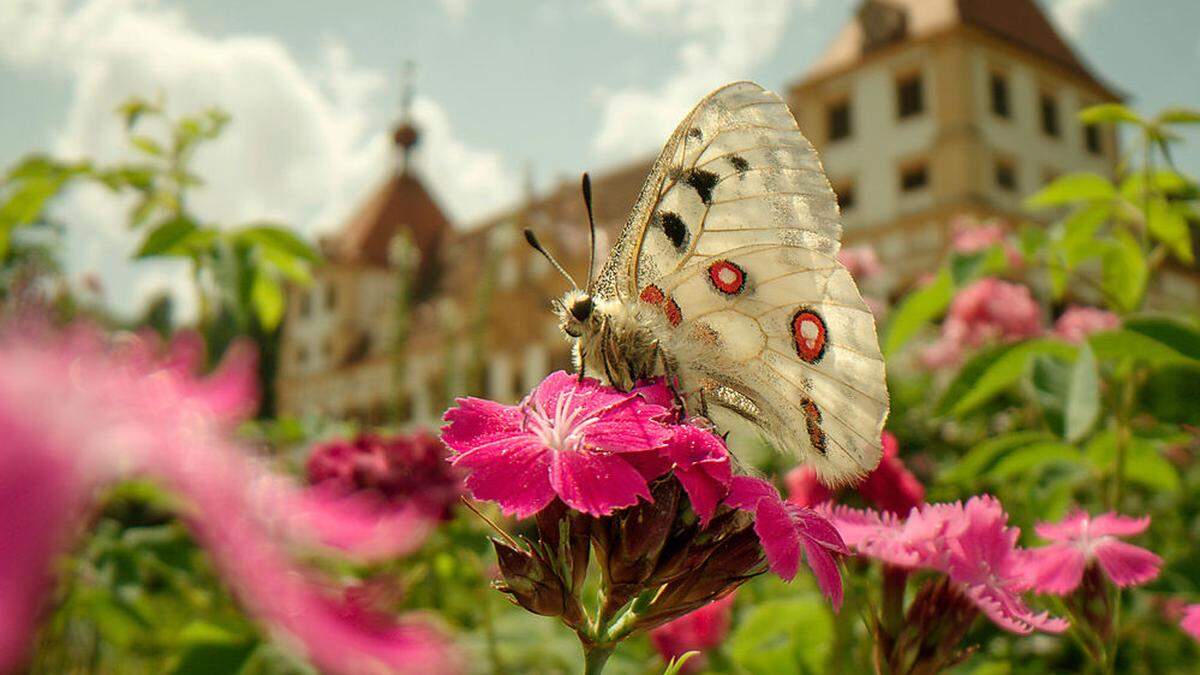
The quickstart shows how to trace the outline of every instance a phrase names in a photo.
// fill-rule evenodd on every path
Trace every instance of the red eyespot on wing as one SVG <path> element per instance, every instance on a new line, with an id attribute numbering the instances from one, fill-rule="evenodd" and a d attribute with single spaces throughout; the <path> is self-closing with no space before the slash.
<path id="1" fill-rule="evenodd" d="M 743 269 L 736 264 L 727 260 L 719 260 L 712 263 L 708 268 L 710 282 L 717 291 L 727 295 L 735 295 L 741 292 L 745 287 L 746 275 Z"/>
<path id="2" fill-rule="evenodd" d="M 639 299 L 644 302 L 656 306 L 662 303 L 665 297 L 661 289 L 655 285 L 651 284 L 643 288 L 640 294 Z"/>
<path id="3" fill-rule="evenodd" d="M 827 327 L 821 316 L 809 308 L 801 308 L 793 315 L 791 326 L 794 343 L 798 356 L 804 361 L 810 363 L 817 363 L 824 354 L 827 342 Z"/>
<path id="4" fill-rule="evenodd" d="M 682 322 L 682 315 L 680 307 L 673 298 L 669 298 L 663 306 L 663 311 L 669 323 L 672 327 L 676 327 Z"/>
<path id="5" fill-rule="evenodd" d="M 826 435 L 821 427 L 822 415 L 816 404 L 810 399 L 804 398 L 801 403 L 806 419 L 806 428 L 811 443 L 816 450 L 822 455 L 826 455 Z"/>

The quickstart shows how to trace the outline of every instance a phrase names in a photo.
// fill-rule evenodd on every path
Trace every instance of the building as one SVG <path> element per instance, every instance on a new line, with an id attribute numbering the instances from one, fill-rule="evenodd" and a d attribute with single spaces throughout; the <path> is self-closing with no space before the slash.
<path id="1" fill-rule="evenodd" d="M 1119 152 L 1113 128 L 1083 127 L 1076 114 L 1088 106 L 1121 98 L 1083 63 L 1032 0 L 867 0 L 810 69 L 788 89 L 788 99 L 799 124 L 819 151 L 842 207 L 845 242 L 871 244 L 899 280 L 932 267 L 944 247 L 949 219 L 958 213 L 1014 219 L 1046 216 L 1023 212 L 1020 201 L 1056 176 L 1076 170 L 1112 174 Z"/>
<path id="2" fill-rule="evenodd" d="M 1058 175 L 1075 171 L 1114 172 L 1119 150 L 1113 129 L 1081 126 L 1076 113 L 1088 106 L 1121 98 L 1084 64 L 1032 0 L 865 0 L 827 49 L 799 79 L 783 90 L 802 130 L 818 148 L 842 206 L 845 242 L 873 246 L 891 273 L 882 290 L 899 288 L 936 266 L 947 245 L 950 219 L 956 215 L 999 216 L 1012 221 L 1048 216 L 1022 211 L 1021 200 Z M 409 124 L 395 133 L 400 159 L 397 170 L 324 247 L 332 260 L 309 289 L 293 289 L 285 322 L 279 383 L 280 412 L 296 415 L 323 414 L 375 422 L 391 418 L 431 423 L 454 395 L 473 394 L 514 401 L 551 370 L 569 365 L 567 346 L 550 313 L 550 303 L 568 284 L 526 245 L 520 230 L 530 226 L 581 283 L 588 257 L 586 217 L 577 181 L 566 181 L 544 195 L 528 197 L 518 209 L 468 229 L 456 229 L 407 165 L 418 134 Z M 622 226 L 652 161 L 650 157 L 592 178 L 601 256 Z M 403 294 L 396 249 L 420 253 L 413 284 Z M 1175 290 L 1195 294 L 1200 286 L 1184 277 Z M 412 246 L 395 246 L 399 234 Z"/>

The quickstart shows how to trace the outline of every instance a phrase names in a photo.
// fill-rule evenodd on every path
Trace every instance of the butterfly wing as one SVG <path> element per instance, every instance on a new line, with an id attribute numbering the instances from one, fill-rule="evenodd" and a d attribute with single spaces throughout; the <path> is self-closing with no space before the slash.
<path id="1" fill-rule="evenodd" d="M 846 269 L 835 260 L 841 232 L 835 198 L 814 149 L 799 131 L 784 101 L 755 84 L 741 81 L 706 96 L 674 132 L 652 170 L 628 224 L 600 278 L 621 298 L 641 298 L 667 312 L 667 330 L 658 340 L 677 363 L 684 390 L 702 395 L 705 404 L 725 407 L 754 422 L 780 447 L 809 462 L 828 483 L 846 482 L 873 469 L 881 457 L 880 434 L 888 407 L 884 367 L 873 318 Z"/>

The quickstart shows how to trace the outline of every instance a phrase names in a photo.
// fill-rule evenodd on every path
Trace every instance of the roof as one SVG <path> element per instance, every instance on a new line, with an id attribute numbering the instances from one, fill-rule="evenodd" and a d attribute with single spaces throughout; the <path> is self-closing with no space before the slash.
<path id="1" fill-rule="evenodd" d="M 958 26 L 971 26 L 1033 53 L 1080 77 L 1114 98 L 1121 98 L 1110 87 L 1097 78 L 1056 29 L 1034 0 L 866 0 L 860 4 L 856 18 L 848 22 L 837 35 L 832 43 L 805 74 L 801 81 L 814 80 L 853 67 L 871 48 L 862 24 L 863 12 L 871 10 L 895 11 L 902 15 L 903 39 L 910 41 L 947 31 Z"/>

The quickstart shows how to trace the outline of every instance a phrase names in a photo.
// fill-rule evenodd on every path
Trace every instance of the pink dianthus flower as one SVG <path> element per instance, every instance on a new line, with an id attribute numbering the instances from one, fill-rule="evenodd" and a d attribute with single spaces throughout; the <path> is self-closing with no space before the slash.
<path id="1" fill-rule="evenodd" d="M 1200 604 L 1192 604 L 1185 607 L 1182 619 L 1180 623 L 1182 629 L 1195 639 L 1200 642 Z"/>
<path id="2" fill-rule="evenodd" d="M 925 504 L 913 509 L 903 519 L 891 513 L 826 506 L 820 508 L 818 512 L 828 514 L 849 547 L 858 553 L 904 569 L 932 569 L 946 574 L 962 595 L 971 600 L 979 610 L 1000 627 L 1015 633 L 1027 634 L 1033 631 L 1062 632 L 1069 624 L 1046 613 L 1033 613 L 1019 594 L 1029 588 L 1022 567 L 1025 561 L 1023 551 L 1016 546 L 1019 529 L 1007 526 L 1007 515 L 997 500 L 989 496 L 973 497 L 964 504 Z"/>
<path id="3" fill-rule="evenodd" d="M 929 367 L 941 367 L 957 363 L 964 349 L 977 347 L 994 342 L 1010 342 L 1035 337 L 1042 333 L 1040 309 L 1027 287 L 988 277 L 978 281 L 959 292 L 952 302 L 942 327 L 940 339 L 923 353 L 922 360 Z"/>
<path id="4" fill-rule="evenodd" d="M 1150 517 L 1133 518 L 1109 512 L 1093 517 L 1082 511 L 1076 511 L 1058 523 L 1041 523 L 1034 528 L 1038 535 L 1054 543 L 1027 551 L 1027 577 L 1032 588 L 1043 593 L 1066 595 L 1078 588 L 1088 565 L 1096 562 L 1113 583 L 1121 587 L 1143 584 L 1157 577 L 1163 559 L 1148 550 L 1122 541 L 1117 538 L 1136 535 L 1145 531 L 1150 524 Z"/>
<path id="5" fill-rule="evenodd" d="M 1093 333 L 1115 329 L 1120 326 L 1120 318 L 1112 312 L 1092 307 L 1074 305 L 1067 308 L 1059 317 L 1055 323 L 1052 333 L 1065 341 L 1078 344 Z"/>

